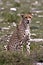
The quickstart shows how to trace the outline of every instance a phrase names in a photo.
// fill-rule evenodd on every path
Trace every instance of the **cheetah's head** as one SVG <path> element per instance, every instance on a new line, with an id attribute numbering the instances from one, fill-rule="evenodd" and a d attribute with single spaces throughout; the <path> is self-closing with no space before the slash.
<path id="1" fill-rule="evenodd" d="M 27 14 L 23 14 L 21 15 L 22 17 L 22 21 L 26 27 L 28 25 L 31 23 L 32 15 L 31 13 Z"/>

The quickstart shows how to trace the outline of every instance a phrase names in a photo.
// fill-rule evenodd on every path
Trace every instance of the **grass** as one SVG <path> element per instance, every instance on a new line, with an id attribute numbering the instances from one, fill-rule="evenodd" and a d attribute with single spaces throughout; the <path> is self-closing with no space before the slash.
<path id="1" fill-rule="evenodd" d="M 22 13 L 28 13 L 29 11 L 31 11 L 31 8 L 36 8 L 41 10 L 43 9 L 43 4 L 41 6 L 38 6 L 38 7 L 37 6 L 33 6 L 31 5 L 33 1 L 34 2 L 35 0 L 30 1 L 30 3 L 26 3 L 24 0 L 23 1 L 21 0 L 21 2 L 20 3 L 14 3 L 11 1 L 11 3 L 12 5 L 10 6 L 10 5 L 8 6 L 5 4 L 6 2 L 5 1 L 3 5 L 0 5 L 0 7 L 4 7 L 6 9 L 3 11 L 2 10 L 0 11 L 0 18 L 4 18 L 4 20 L 2 22 L 0 21 L 0 26 L 2 28 L 2 27 L 8 27 L 8 26 L 11 26 L 9 30 L 4 30 L 4 31 L 0 30 L 0 37 L 7 35 L 7 34 L 10 34 L 11 32 L 14 31 L 15 27 L 12 26 L 12 23 L 15 22 L 18 24 L 20 19 L 20 17 L 17 16 L 18 13 L 22 14 Z M 0 42 L 0 65 L 33 65 L 30 63 L 34 61 L 31 61 L 29 59 L 33 59 L 33 60 L 36 59 L 37 61 L 41 59 L 43 60 L 43 48 L 39 46 L 42 45 L 43 46 L 43 42 L 36 43 L 36 42 L 31 42 L 31 58 L 30 58 L 30 56 L 29 57 L 26 57 L 20 53 L 19 55 L 18 53 L 13 53 L 13 52 L 6 52 L 6 51 L 4 51 L 3 46 L 9 42 L 6 41 L 6 42 L 3 42 L 3 41 Z M 32 19 L 31 27 L 34 27 L 31 29 L 31 33 L 35 33 L 36 34 L 36 37 L 33 36 L 32 38 L 43 38 L 43 18 L 42 17 L 35 16 L 36 13 L 35 12 L 33 18 Z M 17 11 L 15 12 L 14 11 L 10 11 L 10 9 L 11 7 L 16 7 L 17 8 Z M 41 13 L 38 13 L 37 15 L 43 15 L 42 11 Z M 40 23 L 37 24 L 36 21 L 40 21 Z M 41 1 L 40 1 L 41 4 Z M 11 14 L 11 13 L 13 13 Z M 4 23 L 6 23 L 4 24 Z M 8 23 L 10 23 L 8 24 Z M 33 58 L 35 58 L 33 59 Z M 24 1 L 24 2 L 23 1 Z M 33 12 L 32 12 L 33 13 Z M 18 55 L 17 54 L 18 54 Z"/>
<path id="2" fill-rule="evenodd" d="M 0 64 L 3 65 L 29 65 L 30 62 L 29 59 L 30 61 L 29 57 L 26 56 L 21 53 L 13 52 L 8 52 L 4 51 L 0 53 Z"/>

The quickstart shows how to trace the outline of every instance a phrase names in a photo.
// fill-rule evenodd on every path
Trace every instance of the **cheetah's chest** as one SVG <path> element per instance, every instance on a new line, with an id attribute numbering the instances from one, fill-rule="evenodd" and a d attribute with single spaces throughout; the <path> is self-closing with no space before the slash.
<path id="1" fill-rule="evenodd" d="M 25 35 L 29 35 L 30 33 L 30 29 L 29 25 L 28 25 L 25 31 Z"/>

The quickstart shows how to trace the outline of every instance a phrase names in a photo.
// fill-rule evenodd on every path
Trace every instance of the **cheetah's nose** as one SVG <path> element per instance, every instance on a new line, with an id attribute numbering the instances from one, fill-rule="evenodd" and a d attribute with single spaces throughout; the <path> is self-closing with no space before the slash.
<path id="1" fill-rule="evenodd" d="M 29 20 L 27 20 L 27 24 L 29 24 Z"/>

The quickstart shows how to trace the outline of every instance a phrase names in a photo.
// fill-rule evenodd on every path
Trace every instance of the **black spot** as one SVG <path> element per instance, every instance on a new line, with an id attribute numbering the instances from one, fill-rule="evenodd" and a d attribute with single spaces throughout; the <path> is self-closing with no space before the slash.
<path id="1" fill-rule="evenodd" d="M 29 44 L 29 46 L 30 46 L 30 45 Z"/>
<path id="2" fill-rule="evenodd" d="M 43 63 L 43 60 L 39 60 L 37 61 Z"/>
<path id="3" fill-rule="evenodd" d="M 25 34 L 24 33 L 24 35 L 25 35 Z"/>

